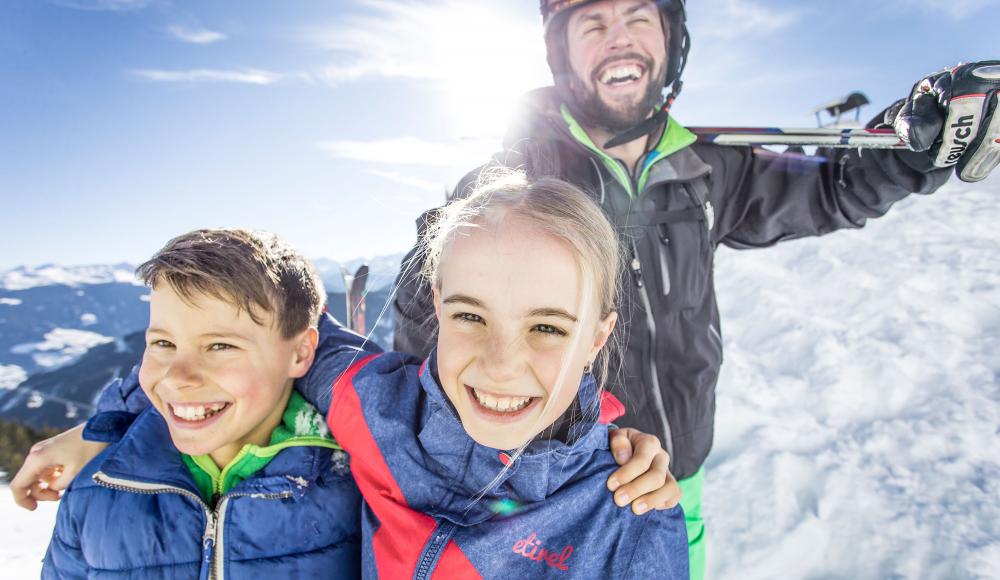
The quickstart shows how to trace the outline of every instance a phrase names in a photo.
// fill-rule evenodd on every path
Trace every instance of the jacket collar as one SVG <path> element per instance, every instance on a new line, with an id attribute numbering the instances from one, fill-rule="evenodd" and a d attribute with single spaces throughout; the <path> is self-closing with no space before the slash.
<path id="1" fill-rule="evenodd" d="M 599 393 L 592 375 L 587 375 L 581 385 L 578 400 L 582 416 L 570 426 L 566 440 L 537 439 L 529 444 L 522 455 L 511 461 L 513 451 L 493 449 L 476 443 L 465 431 L 455 411 L 436 379 L 436 349 L 420 368 L 420 384 L 425 394 L 421 423 L 418 427 L 418 438 L 426 455 L 424 464 L 444 482 L 444 493 L 426 498 L 429 505 L 410 505 L 415 508 L 462 525 L 473 525 L 501 514 L 514 513 L 528 504 L 544 500 L 573 480 L 585 475 L 584 471 L 593 455 L 608 450 L 607 427 L 598 423 L 599 407 Z M 410 498 L 419 502 L 422 498 Z"/>
<path id="2" fill-rule="evenodd" d="M 183 461 L 180 453 L 173 444 L 165 420 L 152 406 L 139 415 L 121 440 L 109 449 L 98 470 L 113 478 L 133 482 L 178 488 L 200 495 L 188 468 Z M 242 482 L 233 488 L 233 493 L 290 493 L 294 496 L 300 496 L 320 475 L 321 449 L 313 447 L 291 447 L 278 455 L 250 479 Z"/>

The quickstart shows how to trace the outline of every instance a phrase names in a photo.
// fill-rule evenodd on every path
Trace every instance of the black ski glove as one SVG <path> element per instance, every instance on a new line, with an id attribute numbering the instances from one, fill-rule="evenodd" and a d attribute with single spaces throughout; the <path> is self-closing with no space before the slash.
<path id="1" fill-rule="evenodd" d="M 984 179 L 1000 162 L 1000 116 L 997 112 L 1000 83 L 1000 60 L 962 64 L 930 75 L 915 84 L 909 97 L 899 101 L 885 111 L 884 123 L 892 126 L 903 141 L 914 151 L 926 151 L 937 167 L 955 167 L 960 180 L 974 182 Z"/>

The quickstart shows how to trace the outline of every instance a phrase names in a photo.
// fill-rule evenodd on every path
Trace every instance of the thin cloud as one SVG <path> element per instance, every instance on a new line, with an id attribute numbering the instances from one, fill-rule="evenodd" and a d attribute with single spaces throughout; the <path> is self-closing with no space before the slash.
<path id="1" fill-rule="evenodd" d="M 745 38 L 749 36 L 765 36 L 786 28 L 796 22 L 801 16 L 800 12 L 785 5 L 778 7 L 769 7 L 765 3 L 755 0 L 708 0 L 698 3 L 694 17 L 695 23 L 703 17 L 711 21 L 711 25 L 698 30 L 699 37 L 706 37 L 726 39 Z"/>
<path id="2" fill-rule="evenodd" d="M 256 69 L 228 70 L 208 69 L 174 70 L 149 69 L 133 70 L 135 75 L 150 81 L 159 82 L 184 83 L 233 83 L 259 85 L 268 85 L 276 83 L 282 78 L 282 74 Z"/>
<path id="3" fill-rule="evenodd" d="M 442 183 L 438 183 L 418 177 L 395 172 L 373 169 L 365 171 L 370 175 L 384 179 L 398 184 L 428 192 L 435 193 L 439 193 L 447 191 L 447 186 Z"/>
<path id="4" fill-rule="evenodd" d="M 141 10 L 151 4 L 153 0 L 51 0 L 53 4 L 64 7 L 81 10 L 96 11 L 111 11 L 120 12 Z"/>
<path id="5" fill-rule="evenodd" d="M 221 41 L 227 38 L 225 34 L 219 32 L 206 29 L 195 29 L 177 25 L 171 26 L 167 29 L 170 34 L 179 41 L 192 44 L 209 44 Z"/>
<path id="6" fill-rule="evenodd" d="M 895 0 L 889 2 L 877 3 L 873 6 L 879 7 L 886 12 L 890 12 L 894 15 L 898 15 L 901 10 L 916 9 L 929 13 L 938 14 L 953 20 L 962 20 L 991 7 L 1000 7 L 1000 0 L 952 0 L 948 2 L 942 2 L 938 0 Z M 867 2 L 863 5 L 867 10 L 869 6 Z"/>
<path id="7" fill-rule="evenodd" d="M 488 157 L 489 152 L 480 151 L 481 147 L 461 147 L 453 143 L 428 141 L 412 137 L 400 137 L 390 139 L 367 141 L 342 140 L 325 142 L 317 145 L 334 158 L 382 164 L 401 165 L 413 165 L 454 168 L 470 168 L 482 164 Z"/>

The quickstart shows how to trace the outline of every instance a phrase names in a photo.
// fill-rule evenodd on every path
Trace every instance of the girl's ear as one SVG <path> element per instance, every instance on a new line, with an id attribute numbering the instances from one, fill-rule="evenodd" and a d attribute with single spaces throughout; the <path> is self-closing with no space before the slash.
<path id="1" fill-rule="evenodd" d="M 441 296 L 440 289 L 436 285 L 432 287 L 433 298 L 433 302 L 436 320 L 440 326 L 441 314 Z"/>
<path id="2" fill-rule="evenodd" d="M 592 345 L 588 356 L 588 360 L 593 361 L 599 352 L 605 345 L 609 339 L 613 331 L 617 321 L 618 313 L 612 310 L 604 319 L 599 321 Z"/>
<path id="3" fill-rule="evenodd" d="M 289 378 L 300 378 L 306 374 L 314 361 L 315 353 L 318 343 L 318 329 L 315 327 L 310 327 L 292 339 L 294 342 L 294 347 L 290 363 L 289 374 Z"/>

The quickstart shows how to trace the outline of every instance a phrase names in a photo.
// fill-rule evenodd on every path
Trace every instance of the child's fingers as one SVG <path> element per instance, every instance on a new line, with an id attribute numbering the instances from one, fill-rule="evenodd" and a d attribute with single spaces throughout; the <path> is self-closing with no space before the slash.
<path id="1" fill-rule="evenodd" d="M 632 444 L 629 438 L 631 433 L 636 431 L 630 428 L 620 428 L 618 429 L 613 429 L 609 431 L 609 447 L 616 461 L 619 465 L 623 465 L 632 457 Z"/>
<path id="2" fill-rule="evenodd" d="M 628 445 L 631 450 L 629 459 L 617 470 L 610 476 L 607 483 L 609 490 L 615 491 L 622 485 L 628 484 L 649 470 L 653 465 L 655 459 L 662 456 L 664 462 L 669 465 L 669 456 L 662 449 L 657 437 L 632 429 L 620 429 L 623 433 L 618 437 L 627 439 Z M 625 443 L 618 441 L 619 449 L 624 448 Z"/>
<path id="3" fill-rule="evenodd" d="M 615 500 L 616 504 L 623 507 L 630 502 L 633 512 L 638 515 L 642 515 L 652 509 L 667 509 L 676 506 L 680 500 L 681 492 L 676 480 L 667 470 L 668 464 L 665 455 L 656 458 L 652 467 L 644 474 L 631 483 L 623 486 L 615 494 Z"/>

